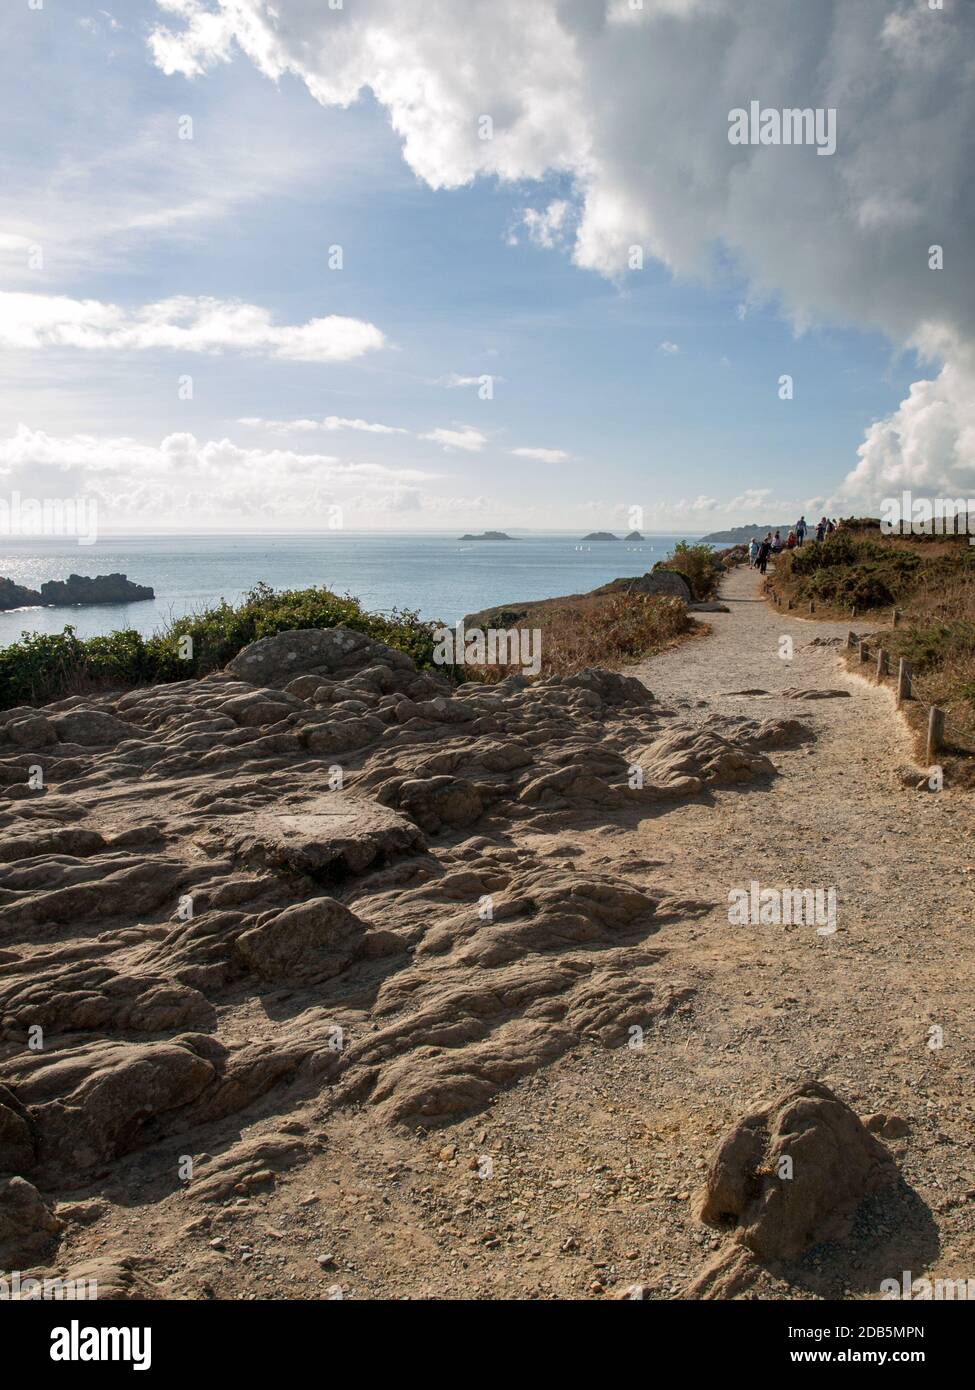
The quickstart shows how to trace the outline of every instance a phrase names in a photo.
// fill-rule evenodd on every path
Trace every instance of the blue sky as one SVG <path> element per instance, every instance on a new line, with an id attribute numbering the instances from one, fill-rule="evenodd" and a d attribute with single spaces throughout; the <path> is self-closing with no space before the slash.
<path id="1" fill-rule="evenodd" d="M 643 270 L 616 273 L 573 250 L 582 211 L 578 169 L 542 169 L 540 177 L 499 178 L 495 171 L 439 189 L 405 159 L 392 105 L 367 89 L 347 108 L 314 99 L 307 70 L 285 71 L 273 82 L 236 46 L 194 77 L 162 71 L 148 41 L 154 27 L 217 9 L 216 0 L 133 1 L 104 11 L 80 0 L 48 0 L 38 12 L 22 3 L 2 14 L 4 190 L 0 194 L 0 289 L 12 296 L 0 310 L 0 365 L 7 385 L 0 406 L 0 461 L 6 486 L 31 496 L 97 494 L 103 530 L 319 528 L 336 506 L 350 529 L 562 529 L 625 526 L 635 505 L 647 530 L 705 530 L 751 520 L 781 521 L 837 500 L 870 425 L 895 418 L 919 373 L 917 342 L 859 304 L 796 307 L 795 287 L 741 268 L 753 249 L 709 237 L 706 257 L 685 268 L 678 251 L 647 256 Z M 181 348 L 145 339 L 146 308 L 176 301 L 255 305 L 271 330 L 335 316 L 370 327 L 382 342 L 353 352 L 268 347 L 225 332 Z M 454 379 L 493 377 L 493 399 Z M 793 376 L 795 399 L 779 399 L 779 376 Z M 342 246 L 343 269 L 328 269 L 329 246 Z M 342 425 L 342 420 L 385 425 L 387 434 Z M 189 115 L 193 139 L 179 139 L 179 121 Z M 540 220 L 553 207 L 563 211 L 547 231 Z M 808 224 L 802 256 L 822 230 Z M 191 376 L 192 399 L 180 399 L 178 385 Z"/>

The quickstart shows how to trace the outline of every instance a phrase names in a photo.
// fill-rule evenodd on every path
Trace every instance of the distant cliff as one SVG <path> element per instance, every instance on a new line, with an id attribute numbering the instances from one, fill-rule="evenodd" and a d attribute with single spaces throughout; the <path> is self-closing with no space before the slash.
<path id="1" fill-rule="evenodd" d="M 703 543 L 711 543 L 727 545 L 748 543 L 753 536 L 761 540 L 770 531 L 774 533 L 777 529 L 784 539 L 796 523 L 790 522 L 782 524 L 774 524 L 766 523 L 741 526 L 711 533 L 701 538 Z"/>

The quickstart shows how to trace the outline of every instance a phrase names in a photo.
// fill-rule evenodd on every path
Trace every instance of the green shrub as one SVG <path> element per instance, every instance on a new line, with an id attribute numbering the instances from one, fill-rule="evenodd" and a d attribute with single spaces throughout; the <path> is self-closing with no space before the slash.
<path id="1" fill-rule="evenodd" d="M 663 569 L 675 572 L 683 577 L 694 599 L 705 600 L 715 596 L 724 567 L 718 556 L 708 545 L 692 544 L 682 540 L 677 543 L 671 557 L 654 565 L 654 572 Z"/>
<path id="2" fill-rule="evenodd" d="M 87 689 L 121 687 L 199 677 L 223 666 L 252 641 L 287 630 L 343 626 L 366 634 L 411 656 L 419 668 L 433 665 L 433 624 L 422 622 L 414 610 L 394 610 L 387 615 L 367 613 L 356 598 L 338 596 L 324 588 L 277 592 L 259 583 L 236 608 L 224 601 L 200 612 L 177 619 L 164 630 L 146 639 L 131 629 L 82 640 L 70 625 L 57 634 L 23 633 L 21 641 L 0 649 L 0 709 L 50 700 Z M 180 638 L 192 637 L 192 658 L 180 657 Z"/>

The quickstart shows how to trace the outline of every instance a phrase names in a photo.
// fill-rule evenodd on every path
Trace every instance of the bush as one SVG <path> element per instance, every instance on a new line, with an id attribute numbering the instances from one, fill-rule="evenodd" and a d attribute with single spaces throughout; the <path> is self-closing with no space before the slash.
<path id="1" fill-rule="evenodd" d="M 421 621 L 416 611 L 394 610 L 388 615 L 367 613 L 353 597 L 342 598 L 323 588 L 277 592 L 259 583 L 237 608 L 223 601 L 196 614 L 179 618 L 162 631 L 146 639 L 131 629 L 83 640 L 70 625 L 57 634 L 23 634 L 21 641 L 0 649 L 0 709 L 50 700 L 91 689 L 124 687 L 198 677 L 224 666 L 244 647 L 259 638 L 299 628 L 329 628 L 341 625 L 366 634 L 410 655 L 420 668 L 433 665 L 433 625 Z M 181 638 L 192 638 L 192 656 L 188 659 L 180 656 Z"/>
<path id="2" fill-rule="evenodd" d="M 679 541 L 675 547 L 673 556 L 654 565 L 654 572 L 663 569 L 678 573 L 684 578 L 694 599 L 701 601 L 711 598 L 716 594 L 724 567 L 720 559 L 710 546 Z"/>

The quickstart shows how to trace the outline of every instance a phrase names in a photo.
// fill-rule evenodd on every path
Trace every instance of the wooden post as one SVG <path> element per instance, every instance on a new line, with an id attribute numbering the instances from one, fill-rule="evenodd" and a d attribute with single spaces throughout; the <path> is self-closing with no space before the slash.
<path id="1" fill-rule="evenodd" d="M 901 657 L 899 661 L 897 681 L 897 697 L 896 701 L 898 708 L 904 701 L 912 698 L 912 686 L 911 682 L 912 672 L 911 663 Z"/>
<path id="2" fill-rule="evenodd" d="M 855 633 L 852 630 L 848 632 L 847 642 L 846 644 L 848 649 L 852 649 L 857 646 L 857 642 L 858 640 Z"/>
<path id="3" fill-rule="evenodd" d="M 855 603 L 851 608 L 851 618 L 855 619 L 857 615 L 857 609 Z"/>
<path id="4" fill-rule="evenodd" d="M 810 613 L 815 613 L 815 602 L 811 598 L 809 609 Z"/>
<path id="5" fill-rule="evenodd" d="M 861 663 L 865 663 L 869 661 L 869 648 L 866 641 L 861 640 L 859 643 L 859 658 Z"/>
<path id="6" fill-rule="evenodd" d="M 888 666 L 887 653 L 882 647 L 877 652 L 876 673 L 876 679 L 878 683 L 882 682 L 883 678 L 888 674 Z"/>
<path id="7" fill-rule="evenodd" d="M 929 766 L 935 763 L 942 746 L 944 734 L 944 711 L 933 705 L 930 710 L 927 739 L 926 760 Z"/>
<path id="8" fill-rule="evenodd" d="M 892 627 L 897 628 L 899 624 L 899 611 L 895 606 L 892 610 Z"/>

